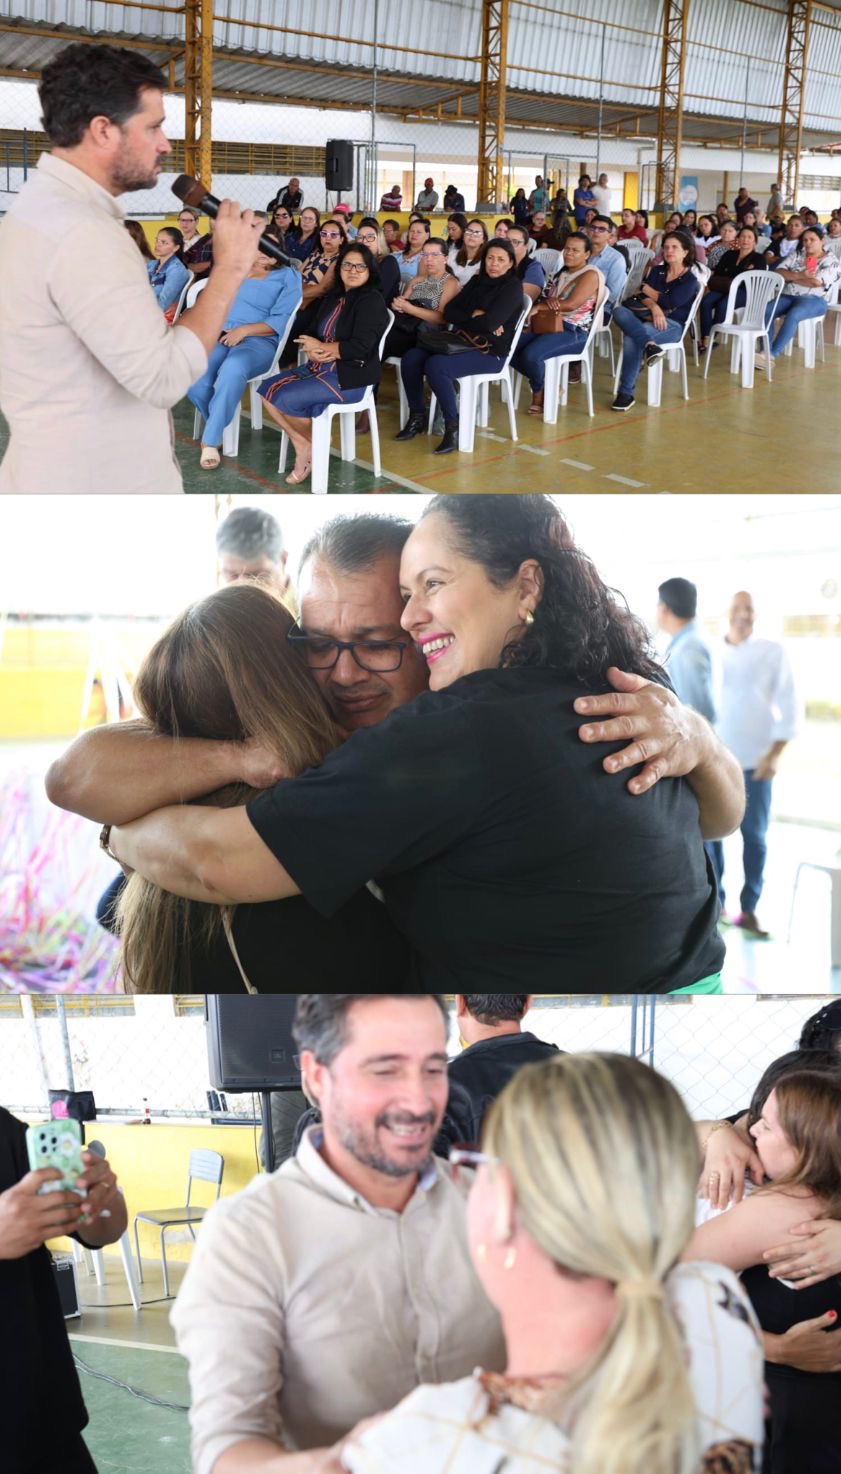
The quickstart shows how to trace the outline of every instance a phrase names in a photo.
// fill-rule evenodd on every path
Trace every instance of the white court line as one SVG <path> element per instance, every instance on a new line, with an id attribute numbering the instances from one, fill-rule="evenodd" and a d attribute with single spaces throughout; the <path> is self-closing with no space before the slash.
<path id="1" fill-rule="evenodd" d="M 585 471 L 592 471 L 596 468 L 589 464 L 566 458 L 560 458 L 559 463 L 575 469 L 579 469 Z"/>
<path id="2" fill-rule="evenodd" d="M 510 437 L 504 437 L 485 429 L 477 429 L 476 436 L 499 443 L 515 443 L 510 441 Z"/>
<path id="3" fill-rule="evenodd" d="M 546 449 L 522 442 L 517 442 L 515 447 L 519 450 L 523 450 L 541 456 L 547 456 L 551 453 Z"/>
<path id="4" fill-rule="evenodd" d="M 379 479 L 392 481 L 410 490 L 429 495 L 433 494 L 433 489 L 387 470 L 384 465 Z M 356 458 L 352 463 L 374 474 L 374 466 Z"/>
<path id="5" fill-rule="evenodd" d="M 180 1355 L 176 1347 L 168 1346 L 160 1344 L 127 1340 L 106 1338 L 74 1333 L 70 1334 L 69 1339 L 94 1345 L 99 1345 L 123 1348 L 163 1352 L 170 1354 Z"/>
<path id="6" fill-rule="evenodd" d="M 613 481 L 634 488 L 644 488 L 647 484 L 623 476 L 615 473 L 606 473 L 605 479 Z"/>

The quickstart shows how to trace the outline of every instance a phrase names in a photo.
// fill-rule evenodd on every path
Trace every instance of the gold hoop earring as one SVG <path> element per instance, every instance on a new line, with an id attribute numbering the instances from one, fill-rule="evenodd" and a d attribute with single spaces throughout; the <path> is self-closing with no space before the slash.
<path id="1" fill-rule="evenodd" d="M 515 1245 L 510 1245 L 505 1255 L 503 1262 L 503 1267 L 506 1271 L 510 1271 L 515 1267 L 517 1260 L 517 1249 Z"/>

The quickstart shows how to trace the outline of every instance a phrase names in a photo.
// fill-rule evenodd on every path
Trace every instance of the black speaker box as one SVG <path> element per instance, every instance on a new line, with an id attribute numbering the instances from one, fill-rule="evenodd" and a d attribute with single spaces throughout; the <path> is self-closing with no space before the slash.
<path id="1" fill-rule="evenodd" d="M 300 1087 L 300 1072 L 291 1028 L 297 1003 L 297 995 L 246 997 L 222 994 L 206 996 L 206 1025 L 210 1081 L 213 1087 L 230 1093 L 267 1091 Z"/>
<path id="2" fill-rule="evenodd" d="M 51 1255 L 51 1264 L 53 1276 L 58 1292 L 63 1316 L 65 1320 L 80 1317 L 80 1312 L 74 1260 L 72 1255 Z"/>
<path id="3" fill-rule="evenodd" d="M 337 191 L 351 190 L 353 183 L 353 143 L 347 140 L 328 140 L 325 146 L 325 182 L 328 190 Z"/>

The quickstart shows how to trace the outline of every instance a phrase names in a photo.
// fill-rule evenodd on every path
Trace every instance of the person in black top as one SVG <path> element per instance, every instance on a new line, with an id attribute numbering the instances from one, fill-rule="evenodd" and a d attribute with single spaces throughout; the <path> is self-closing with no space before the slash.
<path id="1" fill-rule="evenodd" d="M 482 1125 L 487 1110 L 517 1071 L 527 1064 L 538 1063 L 559 1052 L 557 1046 L 522 1030 L 522 1020 L 532 1001 L 530 994 L 456 994 L 455 1007 L 461 1038 L 465 1046 L 462 1052 L 448 1063 L 450 1090 L 447 1110 L 434 1147 L 435 1154 L 448 1159 L 450 1147 L 458 1143 L 476 1144 L 480 1142 Z"/>
<path id="2" fill-rule="evenodd" d="M 605 586 L 548 496 L 435 498 L 405 544 L 400 568 L 405 605 L 402 622 L 429 666 L 430 689 L 377 725 L 355 734 L 317 768 L 277 785 L 243 809 L 170 808 L 111 830 L 111 844 L 119 861 L 178 894 L 223 903 L 304 895 L 322 915 L 331 916 L 372 876 L 381 884 L 390 914 L 413 950 L 411 984 L 448 983 L 448 991 L 468 991 L 472 982 L 503 991 L 514 979 L 558 991 L 665 992 L 690 986 L 717 992 L 724 948 L 717 932 L 718 902 L 704 851 L 697 801 L 685 780 L 670 778 L 632 799 L 620 773 L 606 774 L 579 738 L 572 700 L 591 686 L 607 687 L 606 670 L 616 665 L 663 684 L 667 678 L 647 653 L 647 633 Z M 728 814 L 727 825 L 739 823 L 741 798 Z"/>
<path id="3" fill-rule="evenodd" d="M 278 205 L 282 205 L 291 215 L 299 212 L 302 206 L 304 196 L 300 186 L 300 181 L 298 177 L 292 177 L 287 186 L 279 188 L 276 195 L 267 205 L 267 213 L 271 214 Z"/>
<path id="4" fill-rule="evenodd" d="M 712 325 L 724 321 L 732 281 L 746 271 L 769 271 L 769 264 L 764 254 L 756 249 L 758 233 L 752 225 L 741 225 L 737 236 L 735 249 L 725 252 L 717 262 L 715 270 L 707 285 L 707 291 L 699 308 L 702 331 L 699 349 L 705 352 Z M 742 287 L 737 297 L 737 305 L 744 305 L 745 293 Z"/>
<path id="5" fill-rule="evenodd" d="M 409 418 L 397 438 L 410 439 L 425 428 L 423 382 L 425 375 L 443 413 L 445 425 L 444 437 L 433 453 L 446 454 L 458 449 L 458 409 L 453 382 L 473 374 L 492 373 L 500 369 L 511 348 L 516 325 L 524 310 L 523 289 L 516 270 L 516 255 L 508 240 L 493 238 L 482 249 L 480 270 L 443 309 L 445 321 L 455 329 L 457 337 L 475 342 L 475 347 L 466 352 L 432 353 L 420 344 L 405 354 L 401 361 L 400 371 L 409 407 Z"/>
<path id="6" fill-rule="evenodd" d="M 121 892 L 116 884 L 101 902 L 100 921 L 121 937 L 123 976 L 129 992 L 284 992 L 291 977 L 307 976 L 328 982 L 338 977 L 359 987 L 399 982 L 408 969 L 408 951 L 381 902 L 364 887 L 328 921 L 317 915 L 304 897 L 236 907 L 232 913 L 185 901 L 134 875 Z M 296 628 L 292 615 L 271 593 L 250 583 L 223 588 L 186 610 L 160 638 L 142 663 L 133 689 L 138 708 L 156 733 L 184 738 L 209 737 L 228 742 L 256 741 L 273 751 L 284 767 L 293 773 L 318 763 L 342 738 L 311 675 L 286 638 Z M 224 807 L 243 802 L 255 790 L 229 783 L 202 801 Z"/>
<path id="7" fill-rule="evenodd" d="M 312 460 L 312 420 L 322 413 L 329 402 L 355 403 L 362 399 L 366 386 L 378 384 L 381 376 L 380 343 L 388 324 L 388 311 L 379 284 L 379 276 L 375 260 L 367 246 L 348 241 L 337 255 L 337 288 L 313 303 L 310 318 L 293 341 L 307 352 L 308 364 L 263 380 L 259 390 L 269 414 L 287 435 L 297 454 L 294 469 L 286 479 L 287 484 L 298 485 L 310 475 Z"/>
<path id="8" fill-rule="evenodd" d="M 85 1172 L 78 1185 L 89 1190 L 86 1198 L 63 1192 L 38 1193 L 41 1186 L 62 1176 L 58 1169 L 29 1170 L 26 1149 L 26 1125 L 0 1106 L 0 1362 L 3 1393 L 2 1465 L 5 1474 L 97 1474 L 81 1433 L 89 1421 L 65 1326 L 46 1241 L 69 1234 L 93 1249 L 118 1240 L 126 1228 L 126 1204 L 116 1188 L 116 1178 L 107 1160 L 84 1153 Z"/>

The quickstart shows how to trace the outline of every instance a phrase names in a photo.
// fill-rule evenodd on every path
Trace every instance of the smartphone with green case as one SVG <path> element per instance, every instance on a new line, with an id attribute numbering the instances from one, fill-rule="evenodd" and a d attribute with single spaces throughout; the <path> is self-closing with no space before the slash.
<path id="1" fill-rule="evenodd" d="M 81 1127 L 78 1121 L 71 1119 L 64 1119 L 29 1125 L 26 1136 L 28 1158 L 31 1171 L 54 1167 L 61 1171 L 63 1177 L 44 1183 L 39 1190 L 40 1194 L 56 1191 L 76 1191 L 81 1198 L 87 1194 L 75 1186 L 85 1169 L 82 1157 Z"/>

